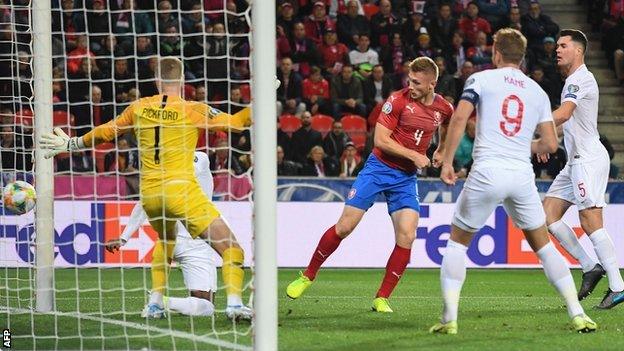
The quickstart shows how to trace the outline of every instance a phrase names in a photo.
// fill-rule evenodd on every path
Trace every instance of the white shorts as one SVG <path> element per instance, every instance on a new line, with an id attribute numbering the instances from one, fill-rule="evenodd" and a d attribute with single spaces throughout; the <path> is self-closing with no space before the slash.
<path id="1" fill-rule="evenodd" d="M 548 197 L 552 197 L 559 198 L 574 204 L 581 210 L 594 207 L 606 207 L 606 202 L 605 195 L 608 181 L 609 171 L 609 161 L 608 156 L 598 158 L 594 160 L 587 162 L 566 165 L 557 176 L 550 187 L 546 195 Z"/>
<path id="2" fill-rule="evenodd" d="M 206 242 L 201 239 L 192 239 L 190 236 L 182 235 L 178 232 L 173 258 L 178 264 L 182 271 L 184 279 L 185 285 L 188 290 L 209 291 L 216 293 L 217 287 L 216 252 Z"/>
<path id="3" fill-rule="evenodd" d="M 458 198 L 453 220 L 453 224 L 466 231 L 475 232 L 482 228 L 488 218 L 498 205 L 502 203 L 507 213 L 518 228 L 529 230 L 535 229 L 545 224 L 545 215 L 535 183 L 533 169 L 519 170 L 500 169 L 493 167 L 479 169 L 479 168 L 472 169 Z"/>

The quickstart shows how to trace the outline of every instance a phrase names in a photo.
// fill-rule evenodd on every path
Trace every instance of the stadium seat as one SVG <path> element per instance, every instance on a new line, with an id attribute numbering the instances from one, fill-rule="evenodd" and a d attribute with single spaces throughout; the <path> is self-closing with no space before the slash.
<path id="1" fill-rule="evenodd" d="M 95 146 L 94 157 L 96 164 L 96 168 L 98 173 L 105 172 L 105 158 L 107 154 L 111 151 L 115 150 L 115 144 L 107 142 Z"/>
<path id="2" fill-rule="evenodd" d="M 312 128 L 317 131 L 321 132 L 323 137 L 324 137 L 331 131 L 334 120 L 334 118 L 330 116 L 319 114 L 312 116 L 311 123 Z"/>
<path id="3" fill-rule="evenodd" d="M 60 110 L 58 111 L 54 111 L 53 114 L 53 126 L 66 127 L 73 126 L 74 124 L 74 119 L 73 115 L 69 114 L 65 111 Z"/>
<path id="4" fill-rule="evenodd" d="M 344 132 L 349 136 L 359 150 L 362 150 L 365 144 L 367 135 L 367 120 L 357 115 L 347 115 L 342 117 L 341 121 L 343 125 Z"/>
<path id="5" fill-rule="evenodd" d="M 251 100 L 251 94 L 250 85 L 248 84 L 243 84 L 241 85 L 240 86 L 240 93 L 241 91 L 242 100 L 246 102 L 250 102 Z"/>
<path id="6" fill-rule="evenodd" d="M 364 13 L 368 20 L 369 20 L 373 17 L 372 16 L 379 12 L 379 8 L 377 5 L 369 3 L 367 3 L 363 5 L 362 6 Z"/>
<path id="7" fill-rule="evenodd" d="M 286 114 L 279 116 L 280 129 L 284 132 L 289 134 L 290 135 L 295 131 L 301 127 L 301 120 L 297 117 L 294 115 Z"/>
<path id="8" fill-rule="evenodd" d="M 34 115 L 32 110 L 28 109 L 22 109 L 16 113 L 14 118 L 14 122 L 16 125 L 25 126 L 33 126 L 34 121 L 33 120 Z"/>
<path id="9" fill-rule="evenodd" d="M 368 130 L 372 130 L 375 126 L 376 124 L 383 105 L 383 103 L 378 103 L 372 110 L 367 119 L 368 125 Z"/>

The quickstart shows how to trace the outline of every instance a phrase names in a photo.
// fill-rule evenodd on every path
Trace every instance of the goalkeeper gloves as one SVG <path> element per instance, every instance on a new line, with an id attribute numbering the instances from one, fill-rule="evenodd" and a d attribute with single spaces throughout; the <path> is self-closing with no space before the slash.
<path id="1" fill-rule="evenodd" d="M 41 136 L 40 140 L 40 144 L 41 148 L 51 150 L 44 154 L 44 156 L 47 159 L 51 158 L 63 152 L 71 152 L 80 149 L 79 145 L 79 141 L 77 137 L 70 137 L 60 128 L 57 127 L 53 129 L 54 133 L 45 133 Z"/>

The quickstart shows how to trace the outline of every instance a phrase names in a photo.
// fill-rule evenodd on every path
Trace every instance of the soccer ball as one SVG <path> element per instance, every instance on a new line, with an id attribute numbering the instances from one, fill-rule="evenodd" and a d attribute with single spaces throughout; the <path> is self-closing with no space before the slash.
<path id="1" fill-rule="evenodd" d="M 16 181 L 6 185 L 3 190 L 3 203 L 5 208 L 16 214 L 21 215 L 30 211 L 35 207 L 36 199 L 36 195 L 35 188 L 29 183 L 22 181 Z"/>

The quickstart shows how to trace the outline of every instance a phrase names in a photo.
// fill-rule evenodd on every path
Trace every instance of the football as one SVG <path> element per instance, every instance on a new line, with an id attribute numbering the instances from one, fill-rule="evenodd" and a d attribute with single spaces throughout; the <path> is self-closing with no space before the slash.
<path id="1" fill-rule="evenodd" d="M 3 190 L 3 204 L 5 208 L 16 214 L 24 214 L 30 211 L 35 207 L 36 199 L 36 195 L 35 188 L 29 183 L 22 181 L 16 181 L 6 185 Z"/>

